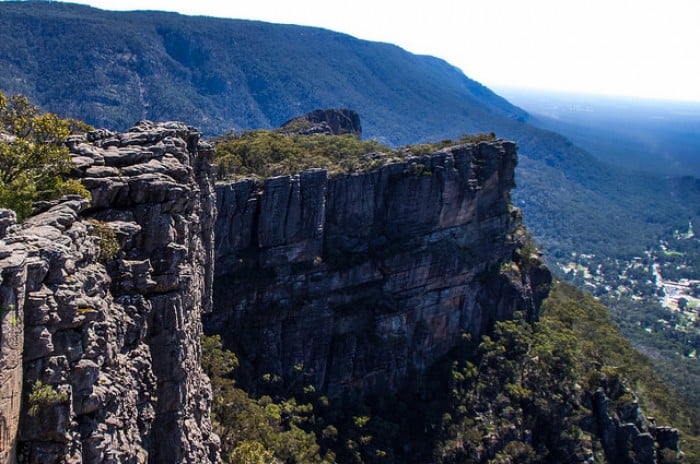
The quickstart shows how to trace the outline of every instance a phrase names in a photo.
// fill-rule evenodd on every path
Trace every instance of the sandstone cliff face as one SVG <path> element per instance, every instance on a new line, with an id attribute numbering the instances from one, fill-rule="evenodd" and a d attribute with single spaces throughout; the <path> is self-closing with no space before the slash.
<path id="1" fill-rule="evenodd" d="M 199 365 L 200 353 L 201 313 L 211 308 L 213 245 L 211 233 L 215 215 L 207 146 L 198 145 L 198 133 L 178 123 L 155 125 L 144 121 L 123 135 L 101 130 L 69 141 L 76 168 L 93 197 L 91 201 L 70 197 L 19 225 L 11 225 L 11 216 L 0 217 L 0 302 L 3 309 L 0 354 L 0 387 L 2 395 L 0 463 L 18 461 L 34 463 L 71 462 L 79 463 L 214 462 L 218 457 L 218 439 L 212 432 L 209 418 L 210 386 Z"/>
<path id="2" fill-rule="evenodd" d="M 465 332 L 478 337 L 497 320 L 509 318 L 519 308 L 531 319 L 535 318 L 542 298 L 546 295 L 552 277 L 535 257 L 518 255 L 525 239 L 517 211 L 511 209 L 509 190 L 514 187 L 515 145 L 507 141 L 458 146 L 430 155 L 394 162 L 372 171 L 329 178 L 324 170 L 312 170 L 293 176 L 272 178 L 261 182 L 249 179 L 217 187 L 215 310 L 204 318 L 207 330 L 221 333 L 242 361 L 244 370 L 257 379 L 266 374 L 288 387 L 311 385 L 333 397 L 390 391 L 399 388 L 413 371 L 422 371 L 448 352 Z"/>

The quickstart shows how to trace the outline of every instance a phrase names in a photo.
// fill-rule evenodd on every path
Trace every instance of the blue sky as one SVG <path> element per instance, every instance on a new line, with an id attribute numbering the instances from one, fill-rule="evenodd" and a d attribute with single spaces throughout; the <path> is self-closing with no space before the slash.
<path id="1" fill-rule="evenodd" d="M 473 78 L 492 88 L 525 88 L 663 99 L 700 101 L 700 0 L 633 1 L 621 0 L 481 0 L 402 2 L 359 0 L 336 2 L 316 0 L 275 1 L 265 0 L 226 2 L 219 0 L 125 0 L 78 0 L 77 2 L 111 10 L 166 10 L 187 14 L 249 19 L 323 27 L 365 39 L 393 43 L 415 53 L 434 55 L 447 60 Z"/>

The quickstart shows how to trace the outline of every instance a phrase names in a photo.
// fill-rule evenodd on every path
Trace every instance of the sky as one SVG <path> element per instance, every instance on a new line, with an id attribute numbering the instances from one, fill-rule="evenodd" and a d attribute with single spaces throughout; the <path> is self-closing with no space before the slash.
<path id="1" fill-rule="evenodd" d="M 431 55 L 442 58 L 461 69 L 466 75 L 497 91 L 513 88 L 700 102 L 700 0 L 428 0 L 404 2 L 361 0 L 334 2 L 330 0 L 196 0 L 73 0 L 107 10 L 152 10 L 175 11 L 184 14 L 260 20 L 269 22 L 315 26 L 349 34 L 362 39 L 392 43 L 414 53 Z"/>

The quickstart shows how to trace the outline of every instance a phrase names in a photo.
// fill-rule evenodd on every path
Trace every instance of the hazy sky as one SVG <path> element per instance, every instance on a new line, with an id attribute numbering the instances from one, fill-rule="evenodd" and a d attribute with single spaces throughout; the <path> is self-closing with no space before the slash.
<path id="1" fill-rule="evenodd" d="M 700 0 L 431 0 L 400 2 L 373 0 L 357 0 L 337 2 L 330 0 L 195 0 L 79 0 L 75 2 L 112 10 L 146 9 L 176 11 L 181 13 L 317 26 L 350 34 L 359 38 L 394 43 L 412 52 L 437 56 L 460 68 L 470 77 L 492 88 L 515 87 L 668 99 L 700 101 Z"/>

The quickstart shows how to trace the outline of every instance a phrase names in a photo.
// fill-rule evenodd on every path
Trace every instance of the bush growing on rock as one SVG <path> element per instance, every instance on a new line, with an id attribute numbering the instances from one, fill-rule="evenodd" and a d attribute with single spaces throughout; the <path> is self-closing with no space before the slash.
<path id="1" fill-rule="evenodd" d="M 71 160 L 68 149 L 63 143 L 72 130 L 86 130 L 87 126 L 75 120 L 64 120 L 53 114 L 40 112 L 39 108 L 31 104 L 25 96 L 19 95 L 7 97 L 0 91 L 0 207 L 10 208 L 16 212 L 20 220 L 31 214 L 34 201 L 55 199 L 67 193 L 76 193 L 85 196 L 89 195 L 79 182 L 65 179 L 71 164 Z"/>
<path id="2" fill-rule="evenodd" d="M 92 227 L 90 234 L 100 239 L 99 245 L 100 249 L 99 256 L 100 260 L 104 262 L 114 258 L 119 251 L 121 247 L 117 239 L 116 232 L 105 222 L 94 220 L 88 221 Z"/>
<path id="3" fill-rule="evenodd" d="M 32 388 L 28 398 L 28 403 L 29 407 L 27 413 L 32 417 L 36 416 L 41 412 L 43 408 L 66 402 L 68 399 L 68 393 L 63 391 L 56 391 L 52 386 L 44 384 L 38 380 L 32 385 Z"/>
<path id="4" fill-rule="evenodd" d="M 444 140 L 438 143 L 407 146 L 394 150 L 374 140 L 360 140 L 351 134 L 338 135 L 286 133 L 264 130 L 255 130 L 236 134 L 231 133 L 219 140 L 216 146 L 216 155 L 214 163 L 217 167 L 217 176 L 221 179 L 254 176 L 266 177 L 295 174 L 310 168 L 323 168 L 334 174 L 370 169 L 379 166 L 392 159 L 429 154 L 452 145 L 496 140 L 495 134 L 465 134 L 456 141 Z M 420 171 L 415 174 L 431 175 L 428 171 Z M 295 122 L 294 128 L 298 128 L 303 122 Z"/>

